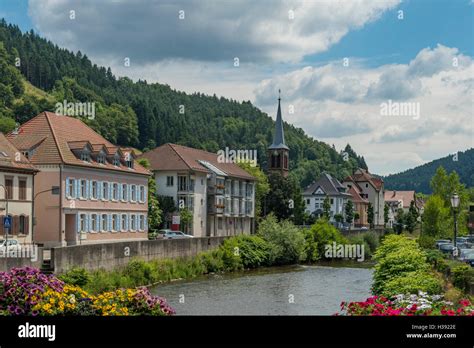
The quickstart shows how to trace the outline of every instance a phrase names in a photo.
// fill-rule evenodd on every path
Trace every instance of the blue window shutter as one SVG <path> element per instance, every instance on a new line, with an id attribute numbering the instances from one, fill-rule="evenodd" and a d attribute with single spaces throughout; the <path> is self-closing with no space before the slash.
<path id="1" fill-rule="evenodd" d="M 107 218 L 108 222 L 107 225 L 108 231 L 111 231 L 112 229 L 112 216 L 111 214 L 107 214 Z"/>
<path id="2" fill-rule="evenodd" d="M 90 214 L 85 214 L 85 231 L 88 232 L 90 231 Z"/>
<path id="3" fill-rule="evenodd" d="M 66 197 L 69 197 L 70 195 L 69 185 L 70 181 L 69 177 L 67 177 L 66 180 L 66 188 L 65 193 L 66 191 Z"/>
<path id="4" fill-rule="evenodd" d="M 89 190 L 90 192 L 89 188 L 90 190 L 90 182 L 89 180 L 85 180 L 86 188 L 85 193 L 85 197 L 83 198 L 89 199 L 90 195 L 88 194 L 90 194 Z"/>
<path id="5" fill-rule="evenodd" d="M 80 181 L 79 179 L 75 179 L 74 182 L 76 183 L 74 184 L 75 190 L 75 194 L 74 198 L 76 198 L 80 197 Z"/>
<path id="6" fill-rule="evenodd" d="M 127 193 L 128 191 L 127 197 L 127 201 L 130 202 L 131 200 L 131 185 L 127 184 Z"/>
<path id="7" fill-rule="evenodd" d="M 147 231 L 148 231 L 148 221 L 147 214 L 142 215 L 144 216 L 144 230 Z"/>
<path id="8" fill-rule="evenodd" d="M 112 200 L 112 182 L 108 182 L 108 200 Z"/>
<path id="9" fill-rule="evenodd" d="M 80 215 L 79 211 L 76 215 L 76 232 L 79 233 L 80 231 Z"/>
<path id="10" fill-rule="evenodd" d="M 138 232 L 139 226 L 139 214 L 135 214 L 135 228 Z"/>
<path id="11" fill-rule="evenodd" d="M 97 195 L 97 199 L 102 199 L 102 183 L 103 185 L 102 181 L 98 181 L 97 184 L 97 188 L 98 192 Z"/>
<path id="12" fill-rule="evenodd" d="M 118 184 L 118 197 L 120 201 L 122 198 L 123 189 L 121 184 Z"/>
<path id="13" fill-rule="evenodd" d="M 128 186 L 129 185 L 125 184 L 124 196 L 124 200 L 127 201 L 128 201 L 128 197 L 129 193 L 128 190 Z"/>
<path id="14" fill-rule="evenodd" d="M 146 202 L 148 197 L 147 196 L 147 186 L 144 186 L 144 198 L 143 203 L 144 203 Z"/>
<path id="15" fill-rule="evenodd" d="M 127 231 L 129 231 L 129 214 L 126 214 L 125 229 Z"/>

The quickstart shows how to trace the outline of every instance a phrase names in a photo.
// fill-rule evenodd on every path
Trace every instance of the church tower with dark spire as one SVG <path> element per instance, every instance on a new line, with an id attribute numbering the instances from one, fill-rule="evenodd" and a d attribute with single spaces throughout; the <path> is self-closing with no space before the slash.
<path id="1" fill-rule="evenodd" d="M 279 173 L 284 177 L 288 177 L 289 167 L 289 149 L 285 142 L 283 123 L 281 112 L 281 108 L 280 103 L 281 99 L 279 94 L 278 103 L 278 107 L 274 133 L 273 142 L 268 148 L 268 173 Z M 280 89 L 279 92 L 280 95 Z"/>

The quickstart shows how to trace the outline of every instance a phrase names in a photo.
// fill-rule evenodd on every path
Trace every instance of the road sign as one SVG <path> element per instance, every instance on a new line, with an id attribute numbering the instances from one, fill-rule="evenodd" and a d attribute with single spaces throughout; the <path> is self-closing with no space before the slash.
<path id="1" fill-rule="evenodd" d="M 4 216 L 3 219 L 3 224 L 5 229 L 10 229 L 11 227 L 11 222 L 12 224 L 11 217 L 12 216 Z"/>

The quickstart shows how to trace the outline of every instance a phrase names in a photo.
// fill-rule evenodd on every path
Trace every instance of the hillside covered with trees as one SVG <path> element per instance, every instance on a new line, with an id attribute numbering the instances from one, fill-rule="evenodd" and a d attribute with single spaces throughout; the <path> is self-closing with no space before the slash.
<path id="1" fill-rule="evenodd" d="M 16 26 L 0 20 L 0 131 L 7 132 L 14 128 L 16 123 L 23 123 L 43 110 L 54 111 L 56 102 L 95 102 L 95 119 L 83 120 L 112 142 L 125 146 L 131 146 L 144 150 L 169 142 L 180 144 L 215 152 L 226 147 L 233 149 L 257 149 L 258 162 L 262 168 L 266 167 L 266 148 L 271 143 L 274 123 L 271 117 L 261 111 L 249 101 L 240 102 L 230 99 L 198 93 L 190 95 L 173 89 L 167 85 L 139 80 L 135 82 L 126 77 L 116 78 L 110 68 L 100 67 L 90 61 L 86 55 L 80 52 L 75 53 L 59 47 L 41 37 L 32 31 L 24 33 Z M 291 176 L 304 187 L 316 179 L 324 170 L 341 179 L 359 167 L 367 168 L 364 158 L 356 154 L 348 144 L 344 156 L 332 147 L 309 136 L 301 129 L 285 123 L 286 140 L 290 150 L 290 160 Z"/>
<path id="2" fill-rule="evenodd" d="M 430 194 L 432 193 L 432 189 L 430 186 L 430 181 L 439 167 L 445 168 L 447 172 L 455 171 L 459 177 L 461 183 L 465 184 L 468 187 L 474 187 L 474 149 L 470 149 L 463 152 L 457 152 L 457 158 L 452 155 L 447 156 L 403 172 L 383 177 L 386 189 L 395 190 L 414 190 L 421 193 Z"/>

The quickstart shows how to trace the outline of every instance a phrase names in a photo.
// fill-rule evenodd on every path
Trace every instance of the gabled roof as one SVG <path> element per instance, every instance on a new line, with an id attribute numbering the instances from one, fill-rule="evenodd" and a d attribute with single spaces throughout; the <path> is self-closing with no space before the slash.
<path id="1" fill-rule="evenodd" d="M 312 195 L 316 192 L 319 187 L 323 190 L 326 195 L 331 196 L 350 196 L 345 192 L 345 186 L 342 185 L 337 179 L 332 177 L 329 173 L 323 173 L 315 182 L 307 187 L 303 193 L 303 195 Z M 343 190 L 343 192 L 340 191 Z"/>
<path id="2" fill-rule="evenodd" d="M 382 190 L 383 184 L 383 180 L 375 177 L 366 170 L 360 168 L 355 171 L 353 175 L 348 177 L 344 179 L 344 183 L 345 182 L 351 181 L 356 183 L 363 182 L 368 182 L 378 191 Z"/>
<path id="3" fill-rule="evenodd" d="M 278 98 L 278 104 L 277 115 L 275 125 L 275 131 L 273 139 L 273 143 L 267 148 L 269 149 L 289 149 L 285 142 L 283 123 L 282 119 L 280 102 L 281 98 Z"/>
<path id="4" fill-rule="evenodd" d="M 15 146 L 6 138 L 4 134 L 0 132 L 0 170 L 6 170 L 26 172 L 30 172 L 32 173 L 38 171 L 30 161 L 23 155 L 19 149 L 15 148 Z"/>
<path id="5" fill-rule="evenodd" d="M 73 153 L 71 147 L 78 149 L 87 143 L 96 145 L 103 144 L 109 152 L 111 148 L 118 148 L 77 118 L 62 115 L 58 115 L 50 112 L 42 112 L 19 127 L 18 132 L 12 132 L 6 136 L 13 144 L 18 146 L 22 150 L 31 150 L 31 145 L 36 146 L 30 157 L 31 164 L 65 164 L 77 166 L 122 172 L 149 175 L 149 171 L 137 163 L 134 163 L 134 168 L 130 169 L 124 165 L 116 166 L 110 163 L 100 164 L 93 161 L 89 162 L 84 162 Z M 34 142 L 28 139 L 35 138 Z"/>
<path id="6" fill-rule="evenodd" d="M 415 195 L 415 191 L 394 191 L 386 190 L 384 193 L 384 200 L 387 202 L 397 202 L 401 201 L 403 206 L 403 208 L 409 208 L 411 203 L 411 201 L 415 201 L 416 204 Z"/>
<path id="7" fill-rule="evenodd" d="M 348 190 L 348 192 L 352 197 L 353 202 L 356 203 L 364 203 L 368 204 L 369 202 L 365 197 L 364 199 L 361 195 L 361 191 L 356 187 L 358 186 L 351 186 Z"/>
<path id="8" fill-rule="evenodd" d="M 147 152 L 139 156 L 149 160 L 152 170 L 159 171 L 193 171 L 207 173 L 214 172 L 201 162 L 206 162 L 223 172 L 228 176 L 249 180 L 255 180 L 255 178 L 249 174 L 243 169 L 236 164 L 232 163 L 219 163 L 217 154 L 180 145 L 167 143 Z"/>

